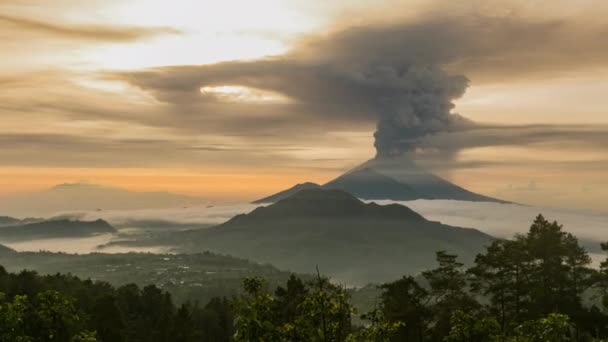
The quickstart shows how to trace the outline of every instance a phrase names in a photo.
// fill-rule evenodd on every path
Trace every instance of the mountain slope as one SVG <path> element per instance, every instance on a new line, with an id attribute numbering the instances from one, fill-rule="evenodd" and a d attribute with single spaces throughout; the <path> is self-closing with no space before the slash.
<path id="1" fill-rule="evenodd" d="M 472 192 L 450 182 L 416 165 L 412 160 L 405 158 L 386 159 L 376 158 L 368 161 L 357 168 L 360 169 L 370 168 L 381 174 L 391 178 L 400 183 L 409 185 L 419 195 L 418 199 L 441 199 L 471 201 L 478 201 L 507 203 L 507 202 Z"/>
<path id="2" fill-rule="evenodd" d="M 5 241 L 31 240 L 36 239 L 62 238 L 73 237 L 85 237 L 99 234 L 110 233 L 115 233 L 116 229 L 104 220 L 88 221 L 54 220 L 40 222 L 13 226 L 8 226 L 0 227 L 0 240 Z"/>
<path id="3" fill-rule="evenodd" d="M 324 189 L 339 189 L 350 193 L 361 199 L 370 200 L 393 200 L 404 201 L 420 199 L 438 199 L 489 202 L 508 203 L 504 201 L 472 192 L 450 182 L 418 166 L 408 158 L 376 158 L 366 162 L 320 187 Z M 252 203 L 273 203 L 297 191 L 297 186 L 287 190 L 254 202 Z"/>
<path id="4" fill-rule="evenodd" d="M 375 199 L 385 199 L 405 201 L 420 198 L 420 195 L 410 186 L 399 182 L 378 172 L 371 168 L 359 168 L 343 175 L 323 185 L 323 189 L 338 189 L 346 191 L 359 198 L 374 200 Z"/>
<path id="5" fill-rule="evenodd" d="M 13 225 L 17 224 L 21 222 L 21 220 L 12 217 L 6 216 L 0 216 L 0 226 Z"/>
<path id="6" fill-rule="evenodd" d="M 0 245 L 0 254 L 13 253 L 15 253 L 16 252 L 12 249 L 3 245 Z M 0 266 L 2 266 L 1 264 Z"/>
<path id="7" fill-rule="evenodd" d="M 310 182 L 298 184 L 290 188 L 277 193 L 267 197 L 251 202 L 257 204 L 270 203 L 274 203 L 278 201 L 286 198 L 302 190 L 312 189 L 316 189 L 322 187 L 318 184 Z"/>
<path id="8" fill-rule="evenodd" d="M 173 235 L 165 243 L 173 244 L 177 250 L 192 252 L 205 250 L 247 258 L 260 262 L 270 263 L 280 268 L 300 272 L 314 272 L 316 265 L 324 273 L 344 282 L 361 285 L 371 281 L 379 282 L 392 280 L 406 273 L 413 274 L 434 266 L 434 258 L 436 250 L 447 250 L 460 255 L 465 262 L 471 262 L 475 255 L 493 238 L 476 230 L 452 227 L 427 220 L 405 206 L 397 205 L 381 206 L 373 203 L 367 204 L 347 193 L 337 190 L 310 189 L 301 191 L 292 196 L 267 207 L 261 207 L 246 215 L 240 215 L 221 225 L 209 229 L 181 232 Z"/>

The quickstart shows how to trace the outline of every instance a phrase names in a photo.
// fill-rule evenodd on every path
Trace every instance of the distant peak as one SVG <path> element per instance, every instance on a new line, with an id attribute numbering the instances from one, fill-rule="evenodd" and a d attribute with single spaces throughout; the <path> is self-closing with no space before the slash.
<path id="1" fill-rule="evenodd" d="M 300 183 L 295 186 L 296 187 L 320 187 L 320 185 L 316 183 L 310 182 L 303 182 L 305 183 Z"/>
<path id="2" fill-rule="evenodd" d="M 310 189 L 317 189 L 321 187 L 321 185 L 311 182 L 306 182 L 304 183 L 300 183 L 288 189 L 267 197 L 257 200 L 251 203 L 257 204 L 268 203 L 274 203 L 278 201 L 286 198 L 300 191 Z"/>
<path id="3" fill-rule="evenodd" d="M 73 190 L 82 189 L 99 188 L 103 188 L 103 186 L 90 183 L 87 183 L 81 182 L 79 183 L 66 183 L 58 184 L 52 187 L 51 186 L 51 190 Z"/>
<path id="4" fill-rule="evenodd" d="M 359 199 L 347 192 L 341 190 L 335 189 L 330 189 L 314 188 L 312 189 L 305 189 L 298 192 L 289 197 L 288 197 L 280 201 L 305 200 L 328 201 L 352 201 L 362 203 Z"/>

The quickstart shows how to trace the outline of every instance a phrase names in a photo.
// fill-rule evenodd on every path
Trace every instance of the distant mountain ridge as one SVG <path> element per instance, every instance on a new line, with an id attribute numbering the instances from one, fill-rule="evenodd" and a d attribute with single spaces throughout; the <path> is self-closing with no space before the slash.
<path id="1" fill-rule="evenodd" d="M 13 226 L 4 226 L 0 227 L 0 242 L 5 241 L 13 241 L 56 238 L 72 238 L 85 237 L 99 234 L 110 233 L 117 233 L 116 229 L 106 221 L 100 219 L 95 221 L 77 221 L 65 219 L 50 220 L 33 223 L 22 224 Z"/>
<path id="2" fill-rule="evenodd" d="M 461 256 L 463 261 L 470 263 L 474 258 L 493 238 L 475 229 L 453 227 L 427 220 L 407 207 L 395 204 L 384 206 L 373 203 L 366 203 L 341 190 L 307 189 L 265 207 L 260 207 L 247 214 L 236 216 L 223 224 L 211 228 L 178 232 L 161 238 L 150 243 L 172 245 L 177 252 L 198 252 L 208 250 L 212 252 L 226 254 L 272 264 L 280 268 L 298 272 L 313 272 L 317 264 L 322 271 L 338 280 L 352 284 L 363 285 L 370 281 L 387 281 L 395 279 L 405 273 L 415 274 L 434 265 L 435 251 L 447 250 Z"/>
<path id="3" fill-rule="evenodd" d="M 6 216 L 0 216 L 0 227 L 21 225 L 38 222 L 43 221 L 45 220 L 41 218 L 28 218 L 20 219 L 12 217 Z"/>
<path id="4" fill-rule="evenodd" d="M 404 201 L 420 199 L 440 199 L 487 202 L 509 203 L 508 202 L 475 193 L 465 189 L 429 172 L 418 166 L 412 161 L 406 158 L 393 159 L 381 158 L 376 158 L 366 162 L 323 185 L 312 183 L 305 183 L 252 202 L 257 204 L 266 203 L 274 203 L 306 188 L 339 189 L 350 193 L 359 198 L 367 200 L 387 200 Z"/>
<path id="5" fill-rule="evenodd" d="M 0 207 L 3 214 L 19 216 L 52 216 L 62 212 L 109 210 L 119 209 L 120 210 L 170 208 L 186 206 L 207 204 L 206 200 L 200 198 L 164 192 L 138 192 L 116 187 L 85 183 L 66 183 L 57 185 L 45 190 L 17 194 L 0 199 Z"/>

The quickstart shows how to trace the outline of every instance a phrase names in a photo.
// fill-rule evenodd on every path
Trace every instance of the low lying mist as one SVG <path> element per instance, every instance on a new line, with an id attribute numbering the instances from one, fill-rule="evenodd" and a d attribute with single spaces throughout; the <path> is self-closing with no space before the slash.
<path id="1" fill-rule="evenodd" d="M 591 253 L 599 253 L 599 242 L 607 240 L 608 232 L 608 213 L 580 210 L 536 207 L 508 204 L 446 200 L 422 200 L 398 202 L 385 200 L 376 202 L 380 204 L 396 203 L 408 206 L 430 220 L 461 227 L 475 228 L 498 238 L 508 238 L 517 233 L 525 233 L 536 216 L 541 212 L 548 220 L 556 220 L 562 224 L 565 230 L 576 235 Z M 104 219 L 120 230 L 118 235 L 107 234 L 77 239 L 49 239 L 5 244 L 19 251 L 37 251 L 42 250 L 73 253 L 84 253 L 95 252 L 114 253 L 131 251 L 146 252 L 168 252 L 166 247 L 129 247 L 110 244 L 101 251 L 97 247 L 129 236 L 133 238 L 144 232 L 155 232 L 191 229 L 203 229 L 226 221 L 236 215 L 252 211 L 257 205 L 246 203 L 217 206 L 199 206 L 164 209 L 112 210 L 105 211 L 65 212 L 56 215 L 84 220 Z"/>

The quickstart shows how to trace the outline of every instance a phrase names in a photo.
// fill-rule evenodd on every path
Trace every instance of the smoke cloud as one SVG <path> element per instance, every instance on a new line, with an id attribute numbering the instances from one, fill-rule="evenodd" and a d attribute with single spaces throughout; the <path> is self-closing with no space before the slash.
<path id="1" fill-rule="evenodd" d="M 383 70 L 374 74 L 374 78 L 383 79 L 378 83 L 384 85 L 382 91 L 378 92 L 377 105 L 378 124 L 374 137 L 378 157 L 387 157 L 399 155 L 413 150 L 418 144 L 419 140 L 429 135 L 452 130 L 471 124 L 469 120 L 457 114 L 450 114 L 454 106 L 452 101 L 462 96 L 468 85 L 468 80 L 462 76 L 450 76 L 444 71 L 437 67 L 423 67 L 411 65 L 398 69 L 392 68 Z"/>
<path id="2" fill-rule="evenodd" d="M 468 119 L 450 112 L 454 107 L 453 101 L 464 94 L 469 83 L 468 79 L 461 75 L 450 75 L 439 66 L 411 61 L 365 61 L 353 63 L 347 59 L 337 58 L 330 61 L 309 61 L 297 55 L 285 58 L 251 62 L 231 62 L 208 66 L 193 67 L 189 66 L 158 69 L 124 75 L 130 82 L 144 89 L 152 90 L 158 99 L 186 108 L 190 112 L 204 109 L 223 100 L 212 94 L 200 94 L 200 87 L 235 85 L 279 93 L 291 100 L 290 104 L 267 105 L 270 110 L 282 110 L 309 116 L 328 116 L 335 120 L 363 119 L 376 122 L 375 145 L 379 157 L 399 155 L 414 150 L 420 140 L 426 136 L 441 132 L 451 131 L 473 125 Z"/>
<path id="3" fill-rule="evenodd" d="M 213 118 L 222 113 L 227 118 L 239 116 L 253 129 L 266 129 L 273 124 L 278 131 L 282 122 L 305 123 L 319 130 L 343 129 L 354 122 L 376 125 L 375 146 L 379 157 L 395 156 L 417 150 L 423 140 L 440 133 L 467 131 L 480 126 L 453 111 L 454 101 L 464 94 L 469 84 L 468 76 L 476 81 L 543 74 L 552 75 L 598 65 L 600 58 L 608 55 L 608 49 L 596 48 L 606 26 L 602 24 L 590 24 L 578 30 L 577 22 L 559 19 L 532 19 L 515 15 L 489 16 L 470 14 L 450 17 L 432 15 L 397 23 L 371 23 L 363 27 L 352 27 L 302 39 L 284 55 L 252 61 L 237 61 L 197 66 L 176 66 L 115 74 L 111 77 L 122 79 L 154 95 L 158 100 L 177 106 L 175 113 L 189 113 L 190 117 Z M 271 103 L 248 105 L 228 103 L 220 96 L 200 92 L 201 87 L 238 86 L 277 93 L 288 99 L 288 103 Z M 575 48 L 583 54 L 563 54 L 565 47 Z"/>

